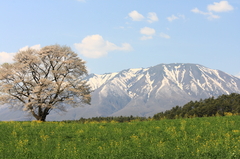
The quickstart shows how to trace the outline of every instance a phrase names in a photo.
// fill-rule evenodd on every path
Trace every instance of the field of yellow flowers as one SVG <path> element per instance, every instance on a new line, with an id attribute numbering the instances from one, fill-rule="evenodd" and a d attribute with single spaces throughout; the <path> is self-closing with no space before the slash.
<path id="1" fill-rule="evenodd" d="M 112 122 L 110 123 L 103 122 L 99 123 L 88 123 L 82 124 L 74 122 L 69 123 L 59 122 L 39 122 L 35 121 L 31 122 L 0 122 L 0 159 L 26 158 L 33 159 L 37 158 L 46 159 L 87 158 L 91 159 L 96 158 L 136 159 L 173 158 L 207 158 L 211 159 L 216 158 L 240 158 L 240 116 L 225 116 L 223 117 L 213 117 L 193 118 L 183 119 L 151 121 L 136 121 L 121 123 Z"/>

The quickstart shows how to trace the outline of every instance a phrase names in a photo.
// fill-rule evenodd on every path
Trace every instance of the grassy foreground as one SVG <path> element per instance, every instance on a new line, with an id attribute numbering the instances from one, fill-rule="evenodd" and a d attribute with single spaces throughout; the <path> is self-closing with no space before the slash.
<path id="1" fill-rule="evenodd" d="M 87 158 L 91 159 L 95 158 L 138 159 L 142 158 L 147 159 L 161 158 L 165 159 L 180 158 L 188 159 L 195 158 L 240 158 L 240 116 L 226 116 L 224 117 L 216 117 L 168 120 L 152 121 L 144 121 L 142 122 L 136 121 L 124 123 L 117 123 L 113 122 L 109 123 L 92 123 L 82 124 L 78 123 L 48 122 L 42 123 L 36 122 L 0 122 L 0 158 L 19 159 L 24 158 L 35 159 L 33 158 L 50 159 L 82 158 L 81 159 Z"/>

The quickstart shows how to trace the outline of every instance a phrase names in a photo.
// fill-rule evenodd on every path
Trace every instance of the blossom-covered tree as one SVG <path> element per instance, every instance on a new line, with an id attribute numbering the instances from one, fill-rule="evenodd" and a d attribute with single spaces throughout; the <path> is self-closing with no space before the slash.
<path id="1" fill-rule="evenodd" d="M 56 109 L 61 111 L 65 111 L 66 107 L 71 106 L 76 107 L 85 104 L 90 104 L 91 98 L 90 93 L 91 93 L 89 85 L 82 79 L 88 74 L 85 66 L 85 62 L 76 55 L 69 47 L 56 45 L 53 45 L 44 47 L 39 50 L 33 49 L 30 48 L 24 51 L 19 51 L 14 57 L 14 64 L 5 63 L 0 66 L 0 104 L 10 104 L 11 106 L 20 108 L 31 113 L 37 120 L 44 121 L 51 110 Z"/>

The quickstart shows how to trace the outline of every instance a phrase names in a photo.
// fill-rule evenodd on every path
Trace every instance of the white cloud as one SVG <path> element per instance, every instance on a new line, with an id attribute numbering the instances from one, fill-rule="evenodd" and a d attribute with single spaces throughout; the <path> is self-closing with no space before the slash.
<path id="1" fill-rule="evenodd" d="M 207 17 L 209 20 L 221 18 L 219 17 L 221 16 L 215 15 L 211 12 L 205 12 L 201 11 L 197 8 L 195 8 L 191 10 L 192 12 L 204 15 L 209 16 Z"/>
<path id="2" fill-rule="evenodd" d="M 148 22 L 151 23 L 158 21 L 158 18 L 156 13 L 154 12 L 149 12 L 148 15 L 148 20 L 149 18 Z"/>
<path id="3" fill-rule="evenodd" d="M 129 16 L 130 17 L 131 17 L 133 21 L 142 21 L 144 18 L 144 16 L 136 11 L 135 9 L 134 11 L 133 11 L 128 14 Z"/>
<path id="4" fill-rule="evenodd" d="M 191 10 L 192 12 L 201 14 L 205 15 L 209 14 L 208 13 L 200 11 L 198 8 L 195 8 Z"/>
<path id="5" fill-rule="evenodd" d="M 207 17 L 209 20 L 216 19 L 220 18 L 220 16 L 216 15 L 213 14 L 212 11 L 217 12 L 227 12 L 235 9 L 226 1 L 220 1 L 219 3 L 215 2 L 213 3 L 215 4 L 211 4 L 207 6 L 207 8 L 208 12 L 205 12 L 201 11 L 197 8 L 192 9 L 191 11 L 195 13 L 201 14 L 207 16 Z"/>
<path id="6" fill-rule="evenodd" d="M 156 33 L 155 29 L 147 27 L 142 28 L 140 29 L 140 33 L 145 35 L 147 36 L 143 36 L 139 39 L 142 40 L 148 40 L 153 38 L 152 35 L 154 35 Z"/>
<path id="7" fill-rule="evenodd" d="M 215 2 L 213 3 L 215 4 L 212 4 L 208 5 L 207 9 L 209 10 L 207 11 L 223 12 L 227 12 L 230 11 L 234 9 L 228 2 L 229 1 L 220 1 L 219 3 Z"/>
<path id="8" fill-rule="evenodd" d="M 174 15 L 173 15 L 169 17 L 167 17 L 168 21 L 172 22 L 173 20 L 180 19 Z"/>
<path id="9" fill-rule="evenodd" d="M 139 39 L 142 40 L 147 40 L 152 39 L 152 36 L 143 36 Z"/>
<path id="10" fill-rule="evenodd" d="M 160 37 L 167 39 L 168 39 L 172 38 L 168 35 L 164 33 L 160 33 Z"/>
<path id="11" fill-rule="evenodd" d="M 167 19 L 170 23 L 171 22 L 174 20 L 181 19 L 185 19 L 185 15 L 179 14 L 177 16 L 173 15 L 169 17 L 167 17 Z"/>
<path id="12" fill-rule="evenodd" d="M 140 31 L 141 34 L 150 35 L 154 35 L 156 31 L 155 30 L 155 29 L 147 27 L 143 27 L 145 28 L 141 28 Z"/>
<path id="13" fill-rule="evenodd" d="M 124 51 L 128 51 L 132 50 L 132 49 L 131 45 L 127 43 L 123 43 L 121 47 L 117 46 L 114 44 L 108 41 L 105 41 L 102 36 L 98 35 L 93 35 L 85 37 L 82 41 L 81 43 L 76 43 L 74 44 L 75 48 L 79 51 L 79 53 L 86 57 L 91 58 L 98 58 L 104 56 L 105 56 L 109 53 L 108 52 L 117 50 Z"/>
<path id="14" fill-rule="evenodd" d="M 0 64 L 5 63 L 12 63 L 13 61 L 13 56 L 17 53 L 10 53 L 4 52 L 0 52 Z M 32 46 L 30 48 L 38 50 L 41 48 L 40 45 L 40 44 Z M 30 46 L 26 46 L 20 49 L 18 50 L 21 51 L 26 51 L 29 47 Z"/>
<path id="15" fill-rule="evenodd" d="M 7 63 L 12 63 L 13 61 L 13 56 L 16 54 L 14 53 L 0 52 L 0 64 Z"/>
<path id="16" fill-rule="evenodd" d="M 133 21 L 142 21 L 146 18 L 144 16 L 135 10 L 131 12 L 127 15 L 132 18 Z M 157 14 L 154 12 L 149 12 L 147 16 L 147 22 L 151 23 L 156 22 L 159 20 Z"/>
<path id="17" fill-rule="evenodd" d="M 30 47 L 28 46 L 22 47 L 24 48 L 19 49 L 19 51 L 25 51 L 30 48 L 33 49 L 38 50 L 42 49 L 41 48 L 40 44 L 35 45 Z"/>
<path id="18" fill-rule="evenodd" d="M 217 15 L 214 15 L 211 11 L 208 15 L 210 16 L 206 17 L 210 20 L 215 19 L 217 19 L 221 17 Z"/>

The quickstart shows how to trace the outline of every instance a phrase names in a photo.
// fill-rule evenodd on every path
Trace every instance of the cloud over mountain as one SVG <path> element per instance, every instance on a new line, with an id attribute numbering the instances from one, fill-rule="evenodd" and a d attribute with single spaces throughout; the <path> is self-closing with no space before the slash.
<path id="1" fill-rule="evenodd" d="M 13 56 L 16 54 L 14 53 L 0 52 L 0 64 L 5 63 L 9 63 L 13 62 Z"/>
<path id="2" fill-rule="evenodd" d="M 167 19 L 169 22 L 173 22 L 172 21 L 182 18 L 180 19 L 185 19 L 185 16 L 181 14 L 178 14 L 176 17 L 174 14 L 171 16 L 167 17 Z"/>
<path id="3" fill-rule="evenodd" d="M 169 21 L 172 22 L 174 20 L 179 19 L 177 16 L 173 15 L 169 17 L 167 17 L 168 22 Z"/>
<path id="4" fill-rule="evenodd" d="M 151 23 L 159 21 L 158 20 L 157 14 L 154 12 L 149 12 L 148 15 L 148 22 Z"/>
<path id="5" fill-rule="evenodd" d="M 146 18 L 141 14 L 137 11 L 135 10 L 131 12 L 127 15 L 134 21 L 142 21 Z M 154 12 L 149 12 L 147 16 L 147 22 L 151 23 L 156 22 L 159 20 L 157 14 Z"/>
<path id="6" fill-rule="evenodd" d="M 99 58 L 103 56 L 106 56 L 109 52 L 114 51 L 128 51 L 132 50 L 132 49 L 131 45 L 127 43 L 123 43 L 122 46 L 119 46 L 115 45 L 115 44 L 103 39 L 103 37 L 97 34 L 95 35 L 91 35 L 84 38 L 81 43 L 76 43 L 74 44 L 75 48 L 79 51 L 79 53 L 86 57 L 91 58 Z"/>
<path id="7" fill-rule="evenodd" d="M 216 19 L 220 18 L 220 16 L 216 15 L 213 14 L 212 11 L 217 12 L 227 12 L 235 9 L 234 8 L 234 7 L 229 4 L 228 1 L 221 1 L 218 3 L 219 2 L 214 2 L 214 4 L 209 4 L 207 7 L 208 12 L 206 12 L 202 11 L 197 8 L 192 9 L 191 11 L 195 13 L 201 14 L 207 16 L 207 17 L 209 20 Z"/>
<path id="8" fill-rule="evenodd" d="M 141 28 L 140 31 L 141 34 L 150 35 L 154 35 L 155 33 L 155 29 L 147 27 L 143 27 L 145 28 Z"/>
<path id="9" fill-rule="evenodd" d="M 135 9 L 134 11 L 133 11 L 128 14 L 129 16 L 130 17 L 131 17 L 133 21 L 140 21 L 144 19 L 144 16 L 136 11 Z"/>
<path id="10" fill-rule="evenodd" d="M 221 16 L 215 15 L 211 12 L 205 12 L 201 11 L 197 8 L 195 8 L 191 10 L 192 12 L 204 15 L 209 16 L 207 17 L 209 20 L 221 18 L 219 17 Z"/>
<path id="11" fill-rule="evenodd" d="M 147 27 L 142 28 L 140 29 L 140 33 L 145 35 L 147 36 L 143 36 L 139 39 L 141 40 L 145 40 L 152 39 L 152 36 L 156 33 L 155 29 Z"/>
<path id="12" fill-rule="evenodd" d="M 219 3 L 215 2 L 213 3 L 215 4 L 212 4 L 208 5 L 207 9 L 209 10 L 207 11 L 222 12 L 226 12 L 230 11 L 234 9 L 233 6 L 232 6 L 227 2 L 229 1 L 220 1 Z"/>
<path id="13" fill-rule="evenodd" d="M 0 52 L 0 64 L 7 63 L 12 63 L 13 62 L 13 58 L 16 53 L 10 53 L 4 52 Z M 35 49 L 39 50 L 41 48 L 40 44 L 36 44 L 38 45 L 30 46 L 32 47 L 26 46 L 24 47 L 19 49 L 19 51 L 24 51 L 28 49 L 29 48 Z"/>
<path id="14" fill-rule="evenodd" d="M 18 50 L 20 51 L 25 51 L 30 48 L 32 49 L 39 50 L 41 49 L 41 45 L 39 44 L 31 46 L 30 47 L 28 46 L 26 46 L 22 48 Z"/>

